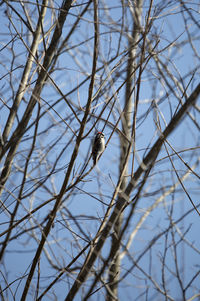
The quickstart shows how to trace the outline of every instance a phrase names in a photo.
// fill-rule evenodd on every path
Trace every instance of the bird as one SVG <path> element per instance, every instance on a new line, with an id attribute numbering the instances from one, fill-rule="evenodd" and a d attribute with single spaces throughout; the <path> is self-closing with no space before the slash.
<path id="1" fill-rule="evenodd" d="M 94 138 L 93 143 L 92 151 L 93 165 L 95 166 L 97 163 L 97 161 L 101 153 L 104 151 L 105 147 L 105 137 L 103 132 L 97 132 Z"/>

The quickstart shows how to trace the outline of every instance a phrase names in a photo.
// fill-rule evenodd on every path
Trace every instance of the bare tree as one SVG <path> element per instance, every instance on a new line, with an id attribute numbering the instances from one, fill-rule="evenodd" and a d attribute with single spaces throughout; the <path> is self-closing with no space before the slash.
<path id="1" fill-rule="evenodd" d="M 199 261 L 200 251 L 197 238 L 200 212 L 198 199 L 199 183 L 199 109 L 198 100 L 200 92 L 199 71 L 199 20 L 200 4 L 196 1 L 153 1 L 131 0 L 114 2 L 97 0 L 85 2 L 65 0 L 61 3 L 48 0 L 38 1 L 2 1 L 0 5 L 2 29 L 1 34 L 1 90 L 0 183 L 1 205 L 0 257 L 1 261 L 0 278 L 0 295 L 2 300 L 75 300 L 120 300 L 125 298 L 132 300 L 200 300 L 199 285 Z M 91 158 L 91 144 L 96 131 L 103 131 L 106 137 L 106 148 L 94 167 Z"/>

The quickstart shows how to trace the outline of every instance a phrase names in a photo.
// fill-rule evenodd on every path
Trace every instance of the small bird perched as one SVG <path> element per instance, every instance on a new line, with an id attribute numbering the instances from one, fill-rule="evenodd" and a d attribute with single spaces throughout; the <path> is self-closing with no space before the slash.
<path id="1" fill-rule="evenodd" d="M 105 147 L 105 143 L 104 134 L 101 132 L 97 132 L 97 133 L 94 139 L 93 144 L 92 150 L 93 164 L 96 165 L 98 158 L 103 151 L 104 151 Z"/>

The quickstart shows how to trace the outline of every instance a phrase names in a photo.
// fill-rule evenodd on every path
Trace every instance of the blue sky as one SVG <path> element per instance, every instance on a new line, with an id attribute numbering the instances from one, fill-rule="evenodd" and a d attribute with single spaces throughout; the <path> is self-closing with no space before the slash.
<path id="1" fill-rule="evenodd" d="M 184 86 L 190 82 L 192 70 L 197 69 L 191 84 L 188 89 L 188 96 L 199 81 L 199 60 L 190 45 L 183 45 L 187 35 L 179 9 L 172 5 L 166 14 L 157 19 L 149 36 L 153 39 L 153 34 L 158 33 L 161 37 L 157 50 L 161 50 L 171 42 L 176 41 L 159 56 L 174 76 L 181 85 L 181 77 L 184 78 Z M 35 169 L 40 153 L 44 152 L 60 136 L 62 137 L 52 150 L 49 150 L 48 160 L 40 164 L 41 177 L 47 174 L 50 167 L 65 147 L 57 168 L 66 166 L 70 159 L 74 144 L 71 131 L 62 120 L 62 118 L 72 126 L 73 130 L 78 130 L 78 125 L 66 104 L 61 99 L 54 108 L 58 112 L 59 116 L 52 110 L 43 119 L 39 127 L 40 134 L 49 126 L 47 135 L 38 135 L 37 146 L 32 159 L 30 171 L 34 177 L 40 168 Z M 153 58 L 148 64 L 142 78 L 138 115 L 139 125 L 136 134 L 136 147 L 138 156 L 142 159 L 145 149 L 152 146 L 158 136 L 154 135 L 155 126 L 151 112 L 140 125 L 140 118 L 148 109 L 153 97 L 162 100 L 162 96 L 168 93 L 163 102 L 157 103 L 167 124 L 171 118 L 171 114 L 178 107 L 178 102 L 167 86 L 157 69 Z M 74 46 L 93 36 L 92 11 L 86 15 L 85 19 L 81 24 L 77 35 L 72 36 L 68 44 L 69 50 L 62 54 L 56 66 L 58 70 L 51 75 L 64 94 L 66 94 L 79 84 L 91 71 L 92 40 L 78 47 Z M 179 187 L 177 191 L 166 198 L 165 202 L 151 213 L 136 236 L 129 251 L 135 260 L 153 237 L 168 228 L 170 224 L 168 215 L 174 204 L 172 217 L 175 221 L 185 212 L 193 208 L 183 190 Z M 87 192 L 99 197 L 108 205 L 114 188 L 118 178 L 119 146 L 119 136 L 115 133 L 97 166 L 79 187 Z M 79 252 L 85 243 L 77 238 L 81 248 L 75 248 L 76 238 L 70 233 L 69 228 L 79 233 L 74 221 L 69 218 L 65 220 L 63 215 L 58 214 L 55 225 L 49 237 L 49 245 L 47 249 L 51 257 L 62 266 L 67 265 L 73 256 Z M 76 189 L 65 202 L 74 216 L 79 216 L 78 221 L 91 240 L 107 208 L 101 203 Z M 162 187 L 166 189 L 178 180 L 167 158 L 156 165 L 153 171 L 125 238 L 126 240 L 145 210 L 161 194 L 153 192 Z M 26 236 L 21 237 L 11 242 L 3 262 L 9 272 L 8 278 L 10 282 L 26 273 L 30 267 L 35 249 L 38 243 L 33 239 L 28 240 Z M 192 166 L 197 158 L 198 148 L 195 155 L 188 150 L 199 145 L 199 133 L 191 119 L 187 116 L 168 139 L 176 151 L 188 149 L 184 154 L 183 158 Z M 157 247 L 142 258 L 141 266 L 152 272 L 159 283 L 161 278 L 161 259 L 163 255 L 163 246 L 168 237 L 163 235 L 157 243 Z M 141 291 L 137 287 L 144 285 L 145 291 L 146 280 L 150 286 L 149 299 L 155 292 L 153 287 L 139 270 L 133 271 L 123 283 L 119 293 L 121 299 L 131 295 L 134 287 L 134 292 L 140 296 Z M 0 78 L 4 77 L 1 82 L 1 97 L 10 106 L 14 96 L 8 85 L 9 75 L 3 77 L 10 70 L 11 62 L 10 49 L 8 47 L 1 52 Z M 180 256 L 180 265 L 184 264 L 186 283 L 194 273 L 194 269 L 198 268 L 199 254 L 185 243 L 184 247 L 180 244 L 177 251 Z M 109 26 L 102 22 L 100 29 L 102 33 L 100 44 L 100 67 L 104 58 L 115 53 L 119 41 L 117 35 L 107 32 Z M 190 227 L 186 237 L 198 250 L 200 246 L 198 240 L 199 218 L 194 209 L 185 220 L 176 225 L 183 231 Z M 25 60 L 25 49 L 20 40 L 15 43 L 15 50 L 18 55 L 13 66 L 18 68 L 12 74 L 14 88 L 16 92 Z M 91 141 L 94 134 L 94 130 L 81 144 L 79 155 L 76 162 L 75 171 L 79 172 L 90 152 Z M 75 91 L 67 96 L 71 101 L 84 108 L 88 93 L 88 82 Z M 47 190 L 43 189 L 24 200 L 23 206 L 29 209 L 31 204 L 34 207 L 52 196 Z M 49 266 L 47 256 L 41 255 L 41 273 L 42 285 L 49 283 L 55 276 Z M 47 103 L 43 108 L 44 111 L 60 97 L 49 81 L 41 95 Z M 54 174 L 46 184 L 51 191 L 58 193 L 65 175 L 66 168 Z M 191 175 L 190 179 L 184 183 L 192 198 L 198 203 L 198 195 L 199 183 L 195 177 Z M 19 151 L 17 164 L 23 166 L 23 158 L 27 155 L 30 144 L 28 139 L 34 133 L 32 128 L 25 137 L 26 141 L 19 147 Z M 1 6 L 1 47 L 9 41 L 7 19 Z M 64 277 L 62 281 L 55 286 L 55 293 L 59 300 L 65 296 L 68 285 L 68 278 Z M 99 106 L 94 114 L 98 114 L 113 91 L 108 84 L 107 88 L 98 100 Z M 195 34 L 194 46 L 199 49 L 199 35 L 196 26 L 188 19 L 188 29 Z M 73 8 L 64 28 L 63 37 L 67 34 L 78 10 Z M 169 277 L 172 294 L 177 300 L 181 300 L 178 284 Z M 21 174 L 17 178 L 13 168 L 13 175 L 7 187 L 11 190 L 21 183 Z M 41 221 L 48 214 L 54 203 L 44 207 L 35 218 Z M 17 290 L 16 299 L 20 298 L 24 283 L 24 279 L 22 282 L 17 281 L 12 286 L 13 291 Z M 121 20 L 121 8 L 117 6 L 112 9 L 112 20 Z M 97 73 L 95 90 L 106 76 L 105 68 Z M 3 128 L 9 111 L 5 106 L 1 108 L 1 128 Z M 186 170 L 185 166 L 175 157 L 174 162 L 181 176 Z M 132 264 L 127 256 L 122 263 L 122 276 Z M 123 107 L 124 89 L 121 89 L 117 96 L 119 106 Z M 26 227 L 32 226 L 27 222 L 18 229 L 13 231 L 12 236 L 16 235 Z M 167 263 L 173 267 L 173 259 L 169 249 L 167 256 Z M 106 126 L 105 132 L 107 141 L 113 128 Z M 127 45 L 127 39 L 123 38 L 120 45 L 120 51 Z M 24 97 L 28 100 L 31 94 L 34 82 Z M 92 118 L 86 127 L 86 133 L 94 122 L 96 118 Z M 169 81 L 172 87 L 181 99 L 181 92 Z M 115 83 L 114 88 L 118 87 L 123 79 L 123 75 Z M 165 157 L 168 153 L 163 149 L 158 159 Z M 22 102 L 18 118 L 23 113 L 25 106 Z M 26 210 L 22 208 L 17 218 L 24 216 Z M 122 58 L 118 57 L 109 67 L 110 69 Z M 13 201 L 11 195 L 6 201 L 9 206 Z M 192 107 L 191 113 L 195 116 L 199 113 Z M 107 243 L 102 251 L 105 255 L 108 250 Z M 126 64 L 125 58 L 124 63 L 119 69 L 121 73 Z M 55 237 L 59 240 L 58 244 L 51 243 Z M 115 114 L 108 121 L 115 123 Z M 34 186 L 28 183 L 26 188 L 31 190 Z M 46 27 L 50 26 L 50 20 L 46 18 Z M 7 220 L 6 216 L 2 213 L 1 221 Z M 37 111 L 34 111 L 31 122 L 36 117 Z M 152 268 L 150 264 L 150 257 L 154 258 Z M 100 129 L 105 124 L 101 122 L 97 125 Z M 193 4 L 193 8 L 198 10 L 200 6 Z M 100 294 L 99 300 L 104 300 L 104 295 Z M 108 117 L 108 109 L 102 117 Z M 16 19 L 16 24 L 20 30 L 20 26 Z M 116 117 L 118 113 L 116 105 L 115 111 Z M 55 121 L 56 126 L 49 127 Z M 169 153 L 173 152 L 168 145 Z M 42 300 L 50 300 L 48 296 Z M 39 230 L 36 237 L 40 238 Z M 6 225 L 0 225 L 3 230 Z M 166 124 L 162 121 L 163 129 Z M 90 216 L 97 217 L 90 220 Z M 36 282 L 36 273 L 33 282 Z M 199 12 L 194 12 L 195 17 Z M 79 295 L 76 300 L 81 300 Z M 127 209 L 125 216 L 129 213 Z"/>

